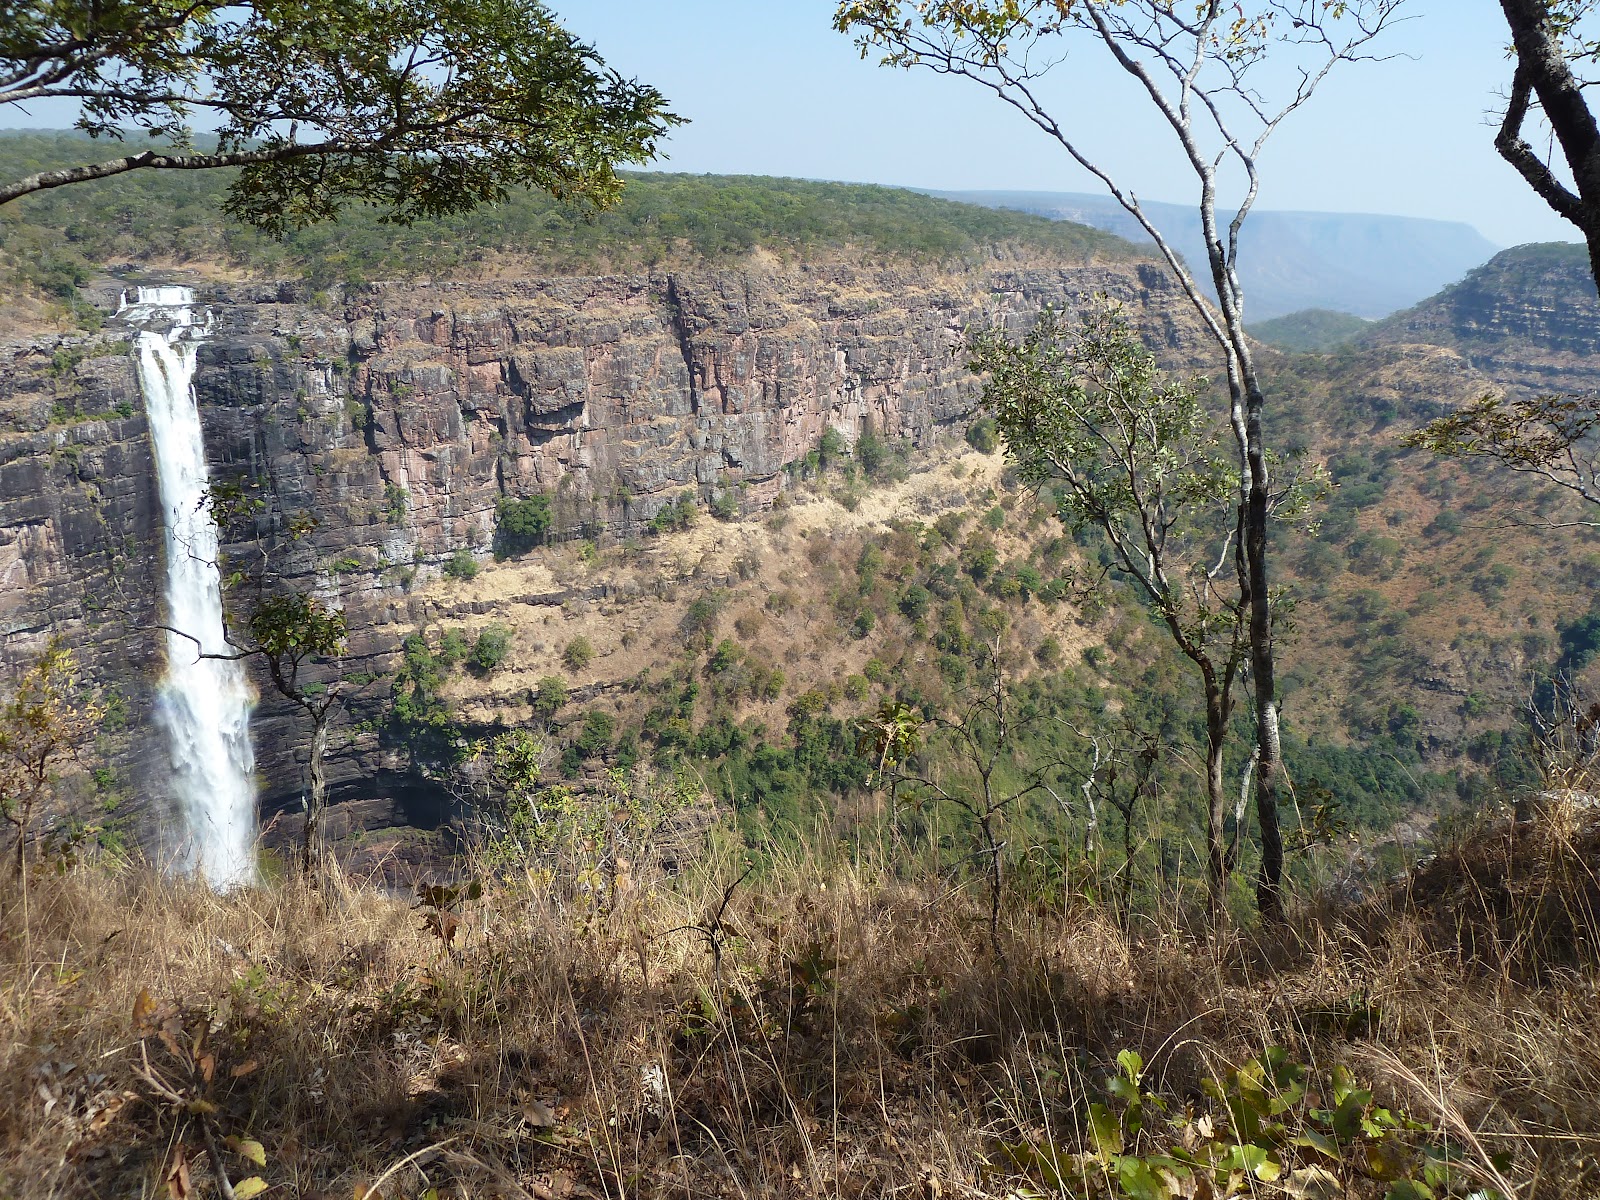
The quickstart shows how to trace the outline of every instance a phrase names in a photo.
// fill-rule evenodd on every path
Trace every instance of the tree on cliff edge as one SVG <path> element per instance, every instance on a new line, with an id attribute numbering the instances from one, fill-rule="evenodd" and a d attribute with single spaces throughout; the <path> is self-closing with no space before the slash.
<path id="1" fill-rule="evenodd" d="M 841 0 L 834 27 L 856 34 L 863 56 L 879 48 L 885 64 L 963 77 L 987 89 L 1035 125 L 1104 187 L 1151 237 L 1219 348 L 1226 364 L 1230 424 L 1237 444 L 1237 491 L 1246 564 L 1244 601 L 1249 611 L 1250 678 L 1257 725 L 1257 811 L 1263 845 L 1257 904 L 1269 919 L 1278 916 L 1283 853 L 1277 802 L 1281 762 L 1274 640 L 1275 595 L 1269 586 L 1267 522 L 1273 501 L 1264 418 L 1266 401 L 1245 329 L 1244 296 L 1237 268 L 1241 232 L 1259 191 L 1261 152 L 1281 124 L 1307 101 L 1335 67 L 1369 57 L 1371 44 L 1392 22 L 1402 0 L 985 0 Z M 1089 145 L 1107 129 L 1105 97 L 1094 93 L 1072 109 L 1047 103 L 1040 80 L 1076 52 L 1108 56 L 1149 103 L 1176 143 L 1176 159 L 1193 175 L 1206 250 L 1205 265 L 1218 301 L 1213 302 L 1140 202 Z M 1239 201 L 1231 216 L 1217 207 L 1224 192 Z"/>
<path id="2" fill-rule="evenodd" d="M 142 170 L 241 167 L 225 206 L 230 214 L 276 235 L 335 216 L 351 198 L 386 210 L 386 219 L 399 222 L 471 209 L 521 184 L 606 207 L 621 191 L 615 165 L 652 159 L 660 138 L 679 121 L 655 88 L 621 77 L 562 27 L 538 0 L 245 0 L 0 0 L 0 102 L 25 115 L 32 100 L 68 99 L 82 106 L 77 126 L 94 137 L 122 140 L 138 130 L 156 139 L 148 149 L 0 183 L 0 205 L 41 190 Z M 201 153 L 193 147 L 190 123 L 195 117 L 217 137 L 215 149 Z"/>

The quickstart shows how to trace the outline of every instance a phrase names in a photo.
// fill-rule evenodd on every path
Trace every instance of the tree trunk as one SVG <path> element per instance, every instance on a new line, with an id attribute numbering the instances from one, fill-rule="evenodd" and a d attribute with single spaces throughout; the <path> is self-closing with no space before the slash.
<path id="1" fill-rule="evenodd" d="M 1226 716 L 1222 711 L 1220 696 L 1207 696 L 1207 770 L 1206 774 L 1208 825 L 1207 829 L 1209 909 L 1213 925 L 1219 927 L 1226 912 L 1226 882 L 1231 870 L 1225 835 L 1226 798 L 1224 790 L 1223 763 L 1226 735 Z"/>
<path id="2" fill-rule="evenodd" d="M 310 746 L 309 765 L 310 787 L 302 845 L 302 875 L 309 882 L 319 878 L 323 864 L 324 834 L 322 823 L 325 808 L 326 786 L 324 759 L 328 736 L 327 713 L 313 714 L 314 728 Z"/>
<path id="3" fill-rule="evenodd" d="M 1246 507 L 1245 547 L 1250 589 L 1250 649 L 1258 751 L 1256 805 L 1263 851 L 1257 886 L 1257 905 L 1262 917 L 1272 923 L 1282 920 L 1281 885 L 1283 850 L 1279 821 L 1278 782 L 1282 761 L 1275 678 L 1275 660 L 1268 567 L 1267 527 L 1269 511 L 1269 490 L 1262 424 L 1263 396 L 1256 381 L 1253 366 L 1245 349 L 1240 356 L 1247 397 L 1247 449 L 1251 481 Z"/>
<path id="4" fill-rule="evenodd" d="M 1552 210 L 1575 225 L 1584 235 L 1595 280 L 1600 284 L 1600 123 L 1589 106 L 1583 81 L 1576 76 L 1553 21 L 1550 0 L 1500 0 L 1513 41 L 1517 71 L 1506 120 L 1496 140 L 1496 148 Z M 1531 89 L 1570 170 L 1575 192 L 1558 179 L 1522 135 Z"/>

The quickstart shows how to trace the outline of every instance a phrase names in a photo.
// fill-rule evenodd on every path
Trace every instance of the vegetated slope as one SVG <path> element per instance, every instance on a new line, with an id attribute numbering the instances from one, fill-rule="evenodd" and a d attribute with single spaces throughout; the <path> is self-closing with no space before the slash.
<path id="1" fill-rule="evenodd" d="M 1425 344 L 1451 348 L 1507 386 L 1564 390 L 1593 388 L 1600 383 L 1600 302 L 1584 248 L 1574 243 L 1539 243 L 1508 249 L 1442 292 L 1377 324 L 1359 340 L 1365 345 Z"/>
<path id="2" fill-rule="evenodd" d="M 991 256 L 1002 249 L 1069 259 L 1145 257 L 1126 242 L 1093 229 L 948 201 L 897 188 L 743 176 L 631 173 L 620 204 L 599 215 L 535 192 L 519 192 L 500 205 L 404 227 L 381 223 L 372 211 L 352 205 L 336 223 L 298 231 L 279 243 L 224 217 L 220 206 L 234 171 L 143 171 L 30 196 L 0 210 L 0 240 L 10 272 L 56 295 L 66 295 L 88 270 L 119 262 L 155 264 L 207 263 L 261 278 L 307 278 L 320 283 L 392 278 L 605 273 L 667 265 L 727 265 L 760 250 L 789 259 L 859 258 L 937 260 Z M 0 133 L 0 154 L 8 174 L 23 174 L 107 151 L 71 134 Z"/>
<path id="3" fill-rule="evenodd" d="M 1278 349 L 1294 352 L 1320 352 L 1334 349 L 1355 339 L 1370 327 L 1371 322 L 1348 313 L 1322 309 L 1306 309 L 1269 320 L 1251 323 L 1247 328 L 1251 336 Z"/>
<path id="4" fill-rule="evenodd" d="M 1240 270 L 1252 320 L 1263 320 L 1309 308 L 1324 308 L 1371 318 L 1383 317 L 1436 291 L 1491 256 L 1497 248 L 1467 224 L 1418 218 L 1361 214 L 1256 211 L 1244 230 Z M 961 191 L 932 193 L 953 199 L 1046 215 L 1103 229 L 1138 243 L 1149 242 L 1142 228 L 1113 199 L 1095 194 L 1037 192 Z M 1144 207 L 1191 267 L 1205 264 L 1206 256 L 1197 211 L 1186 205 L 1146 202 Z M 1203 286 L 1210 290 L 1205 270 L 1198 271 Z"/>
<path id="5" fill-rule="evenodd" d="M 544 615 L 497 686 L 463 677 L 444 690 L 472 725 L 485 730 L 527 722 L 538 679 L 563 674 L 563 648 L 580 636 L 600 651 L 569 684 L 607 719 L 591 727 L 582 709 L 556 713 L 549 736 L 585 769 L 638 756 L 692 761 L 717 797 L 740 812 L 756 842 L 871 803 L 866 763 L 851 754 L 855 723 L 886 699 L 908 701 L 927 714 L 947 712 L 981 676 L 982 647 L 998 633 L 1021 702 L 1074 730 L 1058 783 L 1087 770 L 1085 730 L 1157 731 L 1168 748 L 1160 810 L 1139 816 L 1145 872 L 1196 837 L 1198 784 L 1184 758 L 1199 740 L 1193 684 L 1132 591 L 1114 575 L 1092 601 L 1076 589 L 1107 560 L 1093 535 L 1062 530 L 1045 503 L 1008 489 L 993 459 L 971 458 L 938 468 L 916 455 L 910 484 L 874 484 L 846 459 L 811 485 L 850 498 L 851 509 L 819 499 L 782 510 L 768 527 L 714 524 L 662 535 L 656 548 L 539 551 L 520 567 L 491 566 L 471 585 L 441 584 L 431 595 L 441 624 L 421 633 L 435 647 L 449 621 L 472 633 L 487 620 L 516 623 L 516 596 L 540 590 L 508 570 L 587 576 L 593 594 L 636 595 L 639 578 L 667 579 L 658 604 L 631 601 Z M 1291 585 L 1298 604 L 1281 640 L 1289 768 L 1302 801 L 1329 796 L 1355 824 L 1372 830 L 1533 778 L 1517 713 L 1533 680 L 1592 665 L 1596 652 L 1585 611 L 1600 575 L 1600 537 L 1586 527 L 1558 530 L 1518 523 L 1513 515 L 1569 516 L 1561 495 L 1514 476 L 1437 460 L 1398 444 L 1405 431 L 1498 383 L 1451 348 L 1383 346 L 1322 356 L 1269 356 L 1269 424 L 1277 445 L 1325 466 L 1334 485 L 1316 526 L 1277 534 L 1279 579 Z M 1015 772 L 1063 750 L 1060 741 L 1025 749 Z M 1107 813 L 1103 836 L 1114 838 L 1119 817 Z M 1043 829 L 1060 816 L 1034 812 Z"/>

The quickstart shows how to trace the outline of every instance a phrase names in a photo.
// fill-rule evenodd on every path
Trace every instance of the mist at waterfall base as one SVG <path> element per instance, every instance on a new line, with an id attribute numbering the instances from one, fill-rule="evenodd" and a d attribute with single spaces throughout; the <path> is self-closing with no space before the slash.
<path id="1" fill-rule="evenodd" d="M 145 401 L 163 518 L 167 671 L 160 688 L 157 717 L 170 746 L 172 790 L 184 824 L 179 863 L 221 889 L 247 883 L 255 878 L 256 805 L 253 751 L 248 728 L 255 697 L 240 661 L 201 656 L 234 652 L 225 639 L 216 527 L 206 501 L 207 463 L 193 380 L 198 349 L 210 323 L 188 287 L 140 287 L 124 299 L 120 314 L 135 326 L 134 343 L 140 385 Z"/>

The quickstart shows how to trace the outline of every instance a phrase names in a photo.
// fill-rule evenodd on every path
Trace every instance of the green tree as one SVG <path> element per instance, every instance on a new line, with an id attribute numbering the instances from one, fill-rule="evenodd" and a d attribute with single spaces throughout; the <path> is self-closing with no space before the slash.
<path id="1" fill-rule="evenodd" d="M 539 678 L 536 690 L 532 698 L 532 704 L 536 713 L 548 721 L 567 703 L 569 692 L 566 682 L 559 676 L 550 675 Z"/>
<path id="2" fill-rule="evenodd" d="M 39 806 L 55 786 L 62 766 L 78 759 L 84 747 L 90 745 L 102 715 L 99 705 L 81 688 L 74 656 L 59 637 L 53 637 L 18 681 L 0 709 L 0 816 L 15 828 L 14 868 L 19 876 L 24 874 L 30 825 Z"/>
<path id="3" fill-rule="evenodd" d="M 301 0 L 295 3 L 219 0 L 0 0 L 0 106 L 63 97 L 81 105 L 78 127 L 97 137 L 121 140 L 129 127 L 157 138 L 148 149 L 0 183 L 0 205 L 33 192 L 139 170 L 242 167 L 224 206 L 232 215 L 275 234 L 332 218 L 351 198 L 380 208 L 396 223 L 469 209 L 504 198 L 512 186 L 528 186 L 606 206 L 621 192 L 615 165 L 653 158 L 657 142 L 677 120 L 658 91 L 607 69 L 595 51 L 568 33 L 538 0 L 431 0 L 409 5 L 385 0 Z M 194 147 L 188 122 L 196 112 L 214 125 L 216 147 L 203 153 Z"/>
<path id="4" fill-rule="evenodd" d="M 1070 528 L 1095 527 L 1106 537 L 1117 567 L 1132 579 L 1176 646 L 1201 676 L 1205 698 L 1208 873 L 1213 915 L 1220 917 L 1226 884 L 1238 857 L 1240 823 L 1236 814 L 1230 836 L 1223 770 L 1239 676 L 1248 651 L 1249 585 L 1242 540 L 1244 516 L 1223 434 L 1205 412 L 1203 380 L 1168 381 L 1116 307 L 1108 304 L 1090 308 L 1075 328 L 1065 327 L 1059 313 L 1048 310 L 1020 343 L 993 329 L 974 338 L 972 367 L 989 375 L 983 397 L 1023 481 L 1056 488 L 1058 517 Z"/>
<path id="5" fill-rule="evenodd" d="M 481 631 L 474 644 L 468 663 L 474 671 L 486 675 L 495 671 L 503 664 L 509 652 L 512 631 L 506 626 L 496 623 L 488 626 Z"/>
<path id="6" fill-rule="evenodd" d="M 1286 119 L 1303 106 L 1336 66 L 1370 57 L 1371 43 L 1392 23 L 1404 0 L 968 0 L 842 0 L 835 13 L 835 28 L 856 34 L 863 56 L 881 49 L 884 65 L 922 68 L 975 81 L 1018 112 L 1097 179 L 1153 240 L 1225 360 L 1242 521 L 1258 756 L 1257 807 L 1264 844 L 1257 903 L 1270 919 L 1279 916 L 1282 851 L 1277 799 L 1281 763 L 1272 590 L 1269 586 L 1268 519 L 1273 497 L 1265 420 L 1266 399 L 1245 325 L 1244 293 L 1239 280 L 1240 235 L 1259 193 L 1261 151 Z M 1065 109 L 1047 107 L 1039 77 L 1076 47 L 1106 55 L 1150 105 L 1173 140 L 1176 161 L 1193 176 L 1206 254 L 1200 275 L 1191 270 L 1132 191 L 1090 154 Z M 1092 94 L 1074 110 L 1098 132 L 1104 124 L 1105 97 Z M 1217 209 L 1223 188 L 1242 199 L 1232 216 Z"/>
<path id="7" fill-rule="evenodd" d="M 496 552 L 499 557 L 512 557 L 525 553 L 539 543 L 552 525 L 553 515 L 550 499 L 547 495 L 540 494 L 524 499 L 502 498 L 497 505 Z"/>

